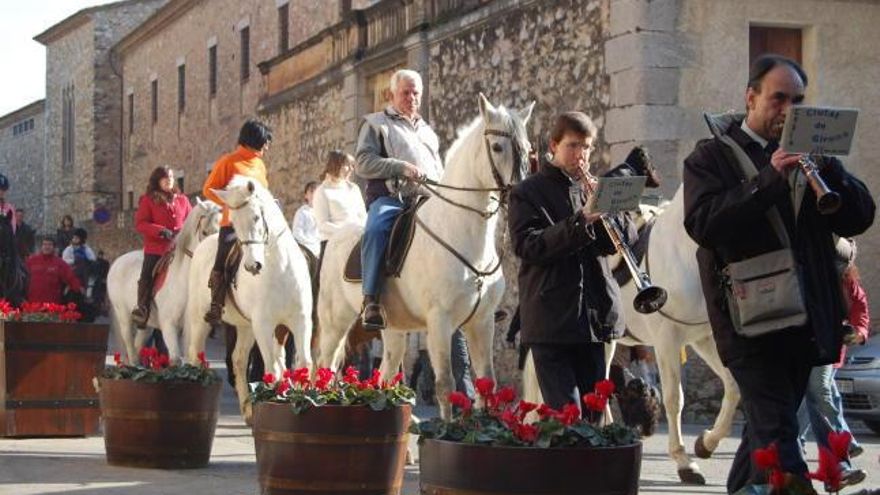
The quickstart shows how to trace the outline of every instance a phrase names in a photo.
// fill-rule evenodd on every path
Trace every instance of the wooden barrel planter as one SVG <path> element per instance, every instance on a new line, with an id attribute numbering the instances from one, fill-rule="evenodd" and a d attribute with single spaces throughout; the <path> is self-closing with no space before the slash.
<path id="1" fill-rule="evenodd" d="M 254 432 L 260 488 L 263 495 L 287 495 L 324 493 L 342 495 L 399 494 L 402 486 L 411 411 L 411 406 L 405 405 L 376 412 L 365 406 L 324 406 L 310 409 L 295 415 L 289 404 L 263 402 L 255 405 Z"/>
<path id="2" fill-rule="evenodd" d="M 185 382 L 144 383 L 131 380 L 115 380 L 101 378 L 99 394 L 107 460 L 110 465 L 151 468 L 174 469 L 199 468 L 208 465 L 217 422 L 222 381 L 207 386 Z"/>
<path id="3" fill-rule="evenodd" d="M 19 437 L 83 436 L 97 434 L 99 425 L 99 411 L 98 398 L 93 385 L 93 378 L 103 370 L 107 348 L 109 326 L 105 324 L 0 321 L 0 436 Z"/>
<path id="4" fill-rule="evenodd" d="M 420 483 L 422 495 L 498 495 L 502 494 L 581 495 L 597 494 L 608 495 L 637 495 L 641 464 L 641 443 L 626 446 L 595 448 L 547 448 L 501 447 L 467 444 L 440 440 L 424 439 L 420 445 Z"/>

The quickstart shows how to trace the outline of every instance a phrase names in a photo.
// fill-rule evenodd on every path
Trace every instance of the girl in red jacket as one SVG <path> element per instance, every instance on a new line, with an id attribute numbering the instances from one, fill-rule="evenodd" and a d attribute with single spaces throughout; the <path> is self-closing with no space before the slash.
<path id="1" fill-rule="evenodd" d="M 135 217 L 136 230 L 142 235 L 144 242 L 144 257 L 138 287 L 137 306 L 132 312 L 132 319 L 139 328 L 144 328 L 148 320 L 152 301 L 153 279 L 153 271 L 160 258 L 174 248 L 173 240 L 182 227 L 192 207 L 187 197 L 180 192 L 175 185 L 173 172 L 169 167 L 159 166 L 151 173 L 145 194 L 140 197 L 139 204 Z"/>

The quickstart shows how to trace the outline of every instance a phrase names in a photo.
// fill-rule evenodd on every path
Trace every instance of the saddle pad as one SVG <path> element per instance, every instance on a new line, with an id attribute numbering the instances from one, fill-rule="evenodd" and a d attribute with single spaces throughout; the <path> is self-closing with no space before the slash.
<path id="1" fill-rule="evenodd" d="M 172 250 L 162 256 L 153 268 L 152 272 L 153 284 L 152 295 L 155 296 L 163 286 L 167 277 L 168 269 L 174 258 L 174 251 Z"/>
<path id="2" fill-rule="evenodd" d="M 415 233 L 415 214 L 429 197 L 421 196 L 411 206 L 407 206 L 400 215 L 396 218 L 391 230 L 389 241 L 384 257 L 385 275 L 392 277 L 399 277 L 402 270 Z M 352 248 L 346 263 L 343 276 L 345 281 L 352 283 L 362 282 L 361 248 L 362 238 Z"/>

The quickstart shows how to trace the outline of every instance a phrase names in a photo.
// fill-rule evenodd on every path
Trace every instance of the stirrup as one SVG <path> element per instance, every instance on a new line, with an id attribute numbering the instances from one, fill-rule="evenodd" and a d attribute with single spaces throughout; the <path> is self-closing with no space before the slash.
<path id="1" fill-rule="evenodd" d="M 383 307 L 378 303 L 369 303 L 365 305 L 361 317 L 362 326 L 366 331 L 375 332 L 385 329 L 386 325 L 384 311 Z M 371 313 L 368 318 L 368 312 Z"/>

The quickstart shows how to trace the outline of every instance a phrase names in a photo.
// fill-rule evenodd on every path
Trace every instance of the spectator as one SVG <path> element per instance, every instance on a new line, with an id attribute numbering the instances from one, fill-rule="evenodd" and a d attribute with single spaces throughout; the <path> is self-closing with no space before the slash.
<path id="1" fill-rule="evenodd" d="M 86 230 L 81 228 L 75 229 L 69 246 L 63 250 L 62 259 L 73 268 L 74 273 L 83 285 L 88 285 L 89 278 L 91 274 L 91 269 L 97 258 L 92 249 L 86 244 L 87 236 Z"/>
<path id="2" fill-rule="evenodd" d="M 60 227 L 56 231 L 55 243 L 60 255 L 70 244 L 74 233 L 74 222 L 72 216 L 68 215 L 64 215 L 62 219 Z"/>
<path id="3" fill-rule="evenodd" d="M 6 176 L 0 173 L 0 215 L 6 215 L 10 220 L 14 234 L 16 228 L 15 223 L 13 220 L 15 209 L 15 207 L 4 198 L 10 184 Z"/>
<path id="4" fill-rule="evenodd" d="M 315 181 L 309 181 L 306 185 L 304 191 L 304 197 L 305 203 L 297 209 L 292 222 L 291 229 L 295 239 L 300 245 L 306 247 L 311 253 L 317 257 L 320 249 L 317 222 L 313 208 L 313 202 L 315 191 L 319 184 Z"/>
<path id="5" fill-rule="evenodd" d="M 35 252 L 36 233 L 34 229 L 24 221 L 24 210 L 21 208 L 16 208 L 15 213 L 14 227 L 16 247 L 19 255 L 22 259 L 26 259 Z"/>
<path id="6" fill-rule="evenodd" d="M 29 273 L 29 283 L 27 293 L 27 300 L 33 302 L 40 302 L 61 303 L 64 286 L 75 292 L 82 292 L 82 286 L 74 274 L 70 266 L 55 254 L 55 240 L 51 237 L 47 237 L 42 240 L 40 252 L 29 257 L 26 262 L 26 266 Z"/>
<path id="7" fill-rule="evenodd" d="M 366 220 L 366 211 L 362 194 L 358 186 L 350 180 L 354 165 L 354 160 L 352 156 L 338 149 L 330 151 L 323 175 L 323 183 L 315 190 L 314 209 L 322 252 L 329 238 L 346 224 L 364 225 Z"/>

